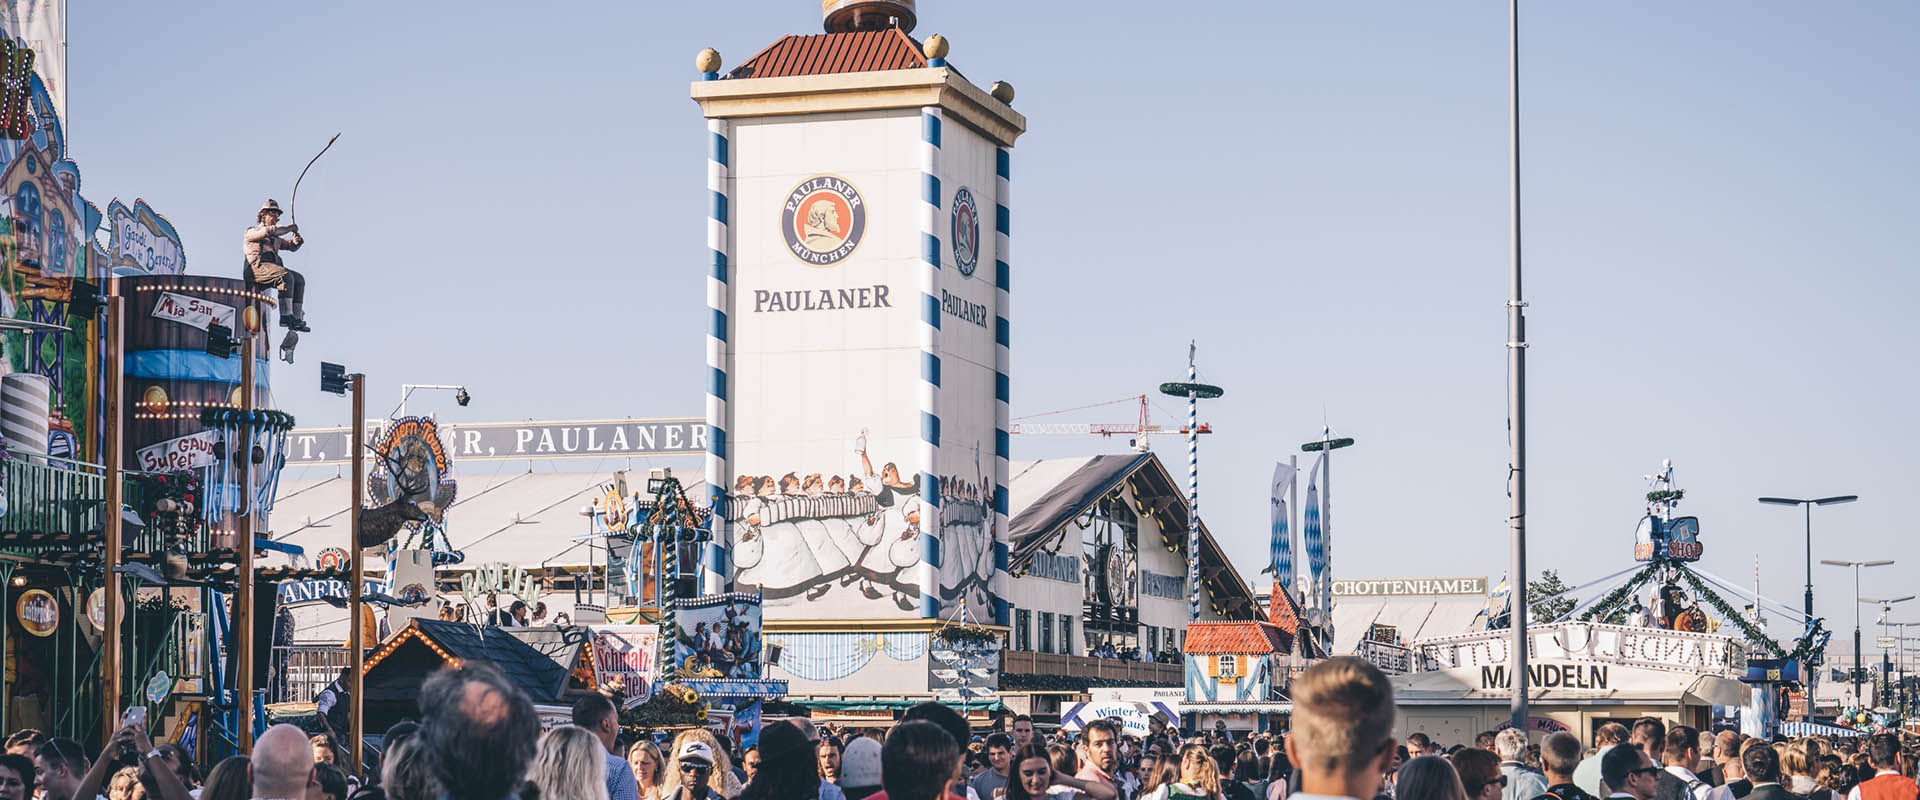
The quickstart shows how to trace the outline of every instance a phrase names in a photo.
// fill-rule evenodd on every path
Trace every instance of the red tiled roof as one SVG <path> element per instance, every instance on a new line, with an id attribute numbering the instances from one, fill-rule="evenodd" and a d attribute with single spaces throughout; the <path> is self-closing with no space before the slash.
<path id="1" fill-rule="evenodd" d="M 766 78 L 922 68 L 928 65 L 919 45 L 898 28 L 884 30 L 806 35 L 788 35 L 737 67 L 728 74 L 728 78 Z"/>
<path id="2" fill-rule="evenodd" d="M 1290 637 L 1298 635 L 1299 621 L 1291 596 L 1280 588 L 1280 582 L 1276 581 L 1271 585 L 1268 622 L 1286 632 Z"/>
<path id="3" fill-rule="evenodd" d="M 1292 637 L 1279 627 L 1266 622 L 1195 622 L 1188 625 L 1184 651 L 1189 654 L 1260 654 L 1289 652 Z"/>

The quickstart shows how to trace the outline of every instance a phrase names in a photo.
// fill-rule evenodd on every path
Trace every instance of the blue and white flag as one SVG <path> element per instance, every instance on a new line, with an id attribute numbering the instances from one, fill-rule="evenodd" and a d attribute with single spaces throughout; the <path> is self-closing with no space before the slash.
<path id="1" fill-rule="evenodd" d="M 1324 452 L 1315 462 L 1310 471 L 1304 510 L 1303 534 L 1310 584 L 1318 589 L 1327 570 L 1326 557 L 1326 543 L 1323 535 L 1318 488 L 1318 482 L 1325 457 Z"/>
<path id="2" fill-rule="evenodd" d="M 1286 498 L 1294 482 L 1296 471 L 1292 466 L 1277 463 L 1272 482 L 1270 505 L 1271 515 L 1270 569 L 1275 575 L 1276 581 L 1284 591 L 1291 591 L 1294 577 L 1294 562 L 1291 531 L 1287 528 L 1289 518 Z"/>

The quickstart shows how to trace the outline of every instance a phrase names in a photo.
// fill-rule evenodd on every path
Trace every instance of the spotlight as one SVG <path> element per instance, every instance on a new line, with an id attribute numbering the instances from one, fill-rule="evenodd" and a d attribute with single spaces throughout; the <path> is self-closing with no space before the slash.
<path id="1" fill-rule="evenodd" d="M 462 387 L 456 390 L 455 398 L 456 402 L 459 406 L 464 407 L 468 405 L 471 399 L 471 395 L 466 388 Z"/>

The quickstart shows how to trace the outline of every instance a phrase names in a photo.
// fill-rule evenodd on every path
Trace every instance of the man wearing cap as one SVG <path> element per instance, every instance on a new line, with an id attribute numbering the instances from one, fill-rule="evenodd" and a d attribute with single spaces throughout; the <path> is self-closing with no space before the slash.
<path id="1" fill-rule="evenodd" d="M 281 309 L 280 324 L 296 332 L 310 331 L 303 319 L 304 275 L 286 268 L 279 255 L 280 251 L 297 251 L 304 242 L 296 225 L 282 226 L 278 224 L 282 211 L 275 200 L 268 199 L 257 213 L 257 224 L 246 229 L 243 238 L 246 278 L 249 284 L 278 289 Z"/>
<path id="2" fill-rule="evenodd" d="M 711 748 L 703 742 L 690 740 L 682 745 L 675 755 L 675 760 L 679 766 L 678 785 L 671 794 L 662 800 L 709 800 L 711 791 L 709 779 L 714 768 L 715 758 Z"/>

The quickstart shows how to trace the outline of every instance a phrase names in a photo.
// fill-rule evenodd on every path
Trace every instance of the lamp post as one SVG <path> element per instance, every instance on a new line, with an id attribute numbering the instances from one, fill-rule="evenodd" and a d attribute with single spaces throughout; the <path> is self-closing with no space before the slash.
<path id="1" fill-rule="evenodd" d="M 1850 561 L 1823 559 L 1820 564 L 1851 568 L 1854 574 L 1856 589 L 1856 625 L 1853 642 L 1854 646 L 1854 663 L 1851 677 L 1854 688 L 1855 703 L 1865 707 L 1862 692 L 1862 645 L 1859 606 L 1863 601 L 1859 594 L 1860 582 L 1860 568 L 1867 567 L 1891 565 L 1894 560 Z M 1903 599 L 1914 599 L 1910 596 Z"/>
<path id="2" fill-rule="evenodd" d="M 427 385 L 403 384 L 401 388 L 402 395 L 398 408 L 397 417 L 406 417 L 406 405 L 408 398 L 413 391 L 423 389 L 453 391 L 455 395 L 455 402 L 463 408 L 469 404 L 471 397 L 466 387 L 462 385 Z"/>
<path id="3" fill-rule="evenodd" d="M 1895 598 L 1859 598 L 1855 611 L 1858 615 L 1858 605 L 1872 604 L 1881 606 L 1882 612 L 1878 620 L 1883 626 L 1882 637 L 1886 635 L 1887 620 L 1891 613 L 1891 607 L 1895 604 L 1915 599 L 1914 594 Z M 1886 706 L 1887 698 L 1884 693 L 1891 689 L 1891 674 L 1885 650 L 1883 647 L 1882 679 L 1883 695 L 1878 697 L 1877 706 Z"/>
<path id="4" fill-rule="evenodd" d="M 1758 503 L 1774 505 L 1799 505 L 1805 508 L 1806 556 L 1806 581 L 1804 603 L 1804 610 L 1807 625 L 1811 627 L 1813 620 L 1813 593 L 1811 581 L 1811 535 L 1810 508 L 1815 505 L 1829 505 L 1853 502 L 1858 499 L 1858 495 L 1846 495 L 1807 500 L 1778 497 L 1758 497 Z"/>

